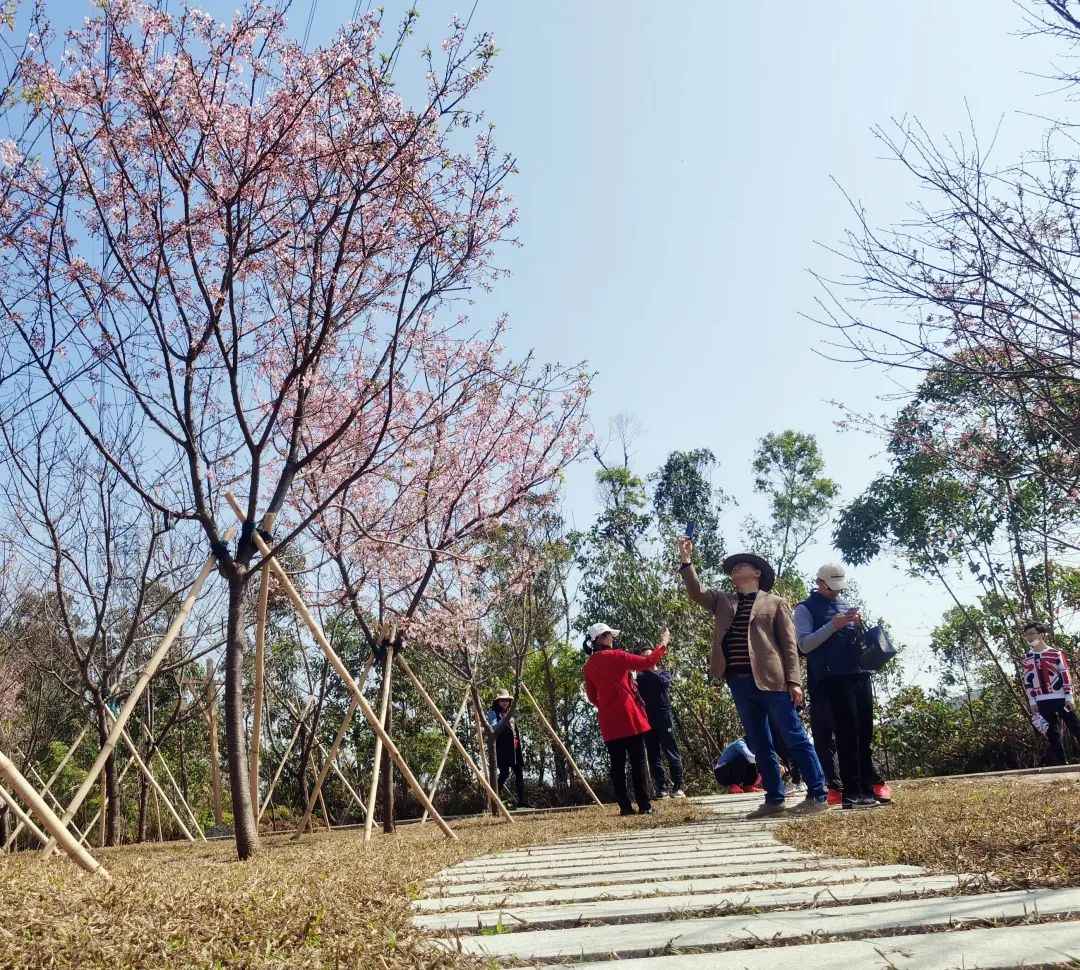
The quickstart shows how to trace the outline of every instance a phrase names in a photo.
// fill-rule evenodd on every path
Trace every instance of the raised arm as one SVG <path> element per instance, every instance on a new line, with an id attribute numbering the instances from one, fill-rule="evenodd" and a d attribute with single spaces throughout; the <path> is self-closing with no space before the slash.
<path id="1" fill-rule="evenodd" d="M 719 593 L 714 590 L 706 589 L 702 584 L 691 561 L 693 545 L 691 540 L 684 537 L 678 543 L 680 561 L 679 574 L 690 599 L 710 612 L 715 614 Z"/>

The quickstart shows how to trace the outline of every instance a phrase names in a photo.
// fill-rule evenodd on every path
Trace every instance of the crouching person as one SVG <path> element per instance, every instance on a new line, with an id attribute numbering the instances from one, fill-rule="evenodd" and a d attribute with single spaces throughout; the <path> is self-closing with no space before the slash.
<path id="1" fill-rule="evenodd" d="M 730 743 L 723 751 L 715 763 L 713 769 L 717 784 L 728 788 L 730 794 L 739 794 L 745 792 L 759 792 L 763 789 L 758 787 L 759 775 L 755 756 L 746 743 L 746 738 L 742 737 Z"/>

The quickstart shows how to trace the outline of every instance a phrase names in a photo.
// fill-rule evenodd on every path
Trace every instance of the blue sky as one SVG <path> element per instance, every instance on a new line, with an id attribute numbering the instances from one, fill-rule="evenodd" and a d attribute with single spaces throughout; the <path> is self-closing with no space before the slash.
<path id="1" fill-rule="evenodd" d="M 1042 124 L 1029 113 L 1059 114 L 1064 106 L 1047 75 L 1057 48 L 1046 39 L 1022 39 L 1023 11 L 1013 0 L 911 0 L 903 5 L 840 0 L 826 4 L 750 3 L 733 0 L 576 0 L 477 0 L 471 28 L 493 31 L 501 54 L 479 97 L 502 147 L 517 155 L 520 171 L 512 187 L 521 215 L 522 248 L 504 253 L 512 276 L 473 308 L 478 322 L 509 312 L 514 354 L 534 347 L 540 360 L 587 361 L 598 373 L 591 414 L 601 437 L 613 416 L 630 412 L 643 426 L 634 461 L 643 474 L 657 467 L 671 450 L 710 447 L 721 462 L 715 482 L 742 501 L 725 519 L 729 548 L 736 545 L 741 518 L 764 511 L 750 493 L 749 459 L 760 436 L 788 427 L 815 433 L 845 500 L 854 497 L 883 466 L 875 439 L 836 429 L 835 398 L 857 411 L 886 412 L 896 407 L 879 396 L 900 390 L 881 370 L 840 365 L 815 355 L 830 335 L 811 320 L 820 291 L 809 270 L 835 277 L 844 269 L 828 250 L 855 221 L 834 179 L 883 225 L 903 218 L 917 189 L 896 163 L 885 161 L 870 128 L 915 116 L 932 135 L 956 136 L 969 129 L 969 113 L 984 140 L 1000 126 L 995 157 L 1004 162 L 1037 145 Z M 925 663 L 928 634 L 950 601 L 936 588 L 884 559 L 856 573 L 870 609 L 886 615 L 909 648 L 911 676 Z M 299 38 L 313 9 L 309 46 L 324 42 L 353 9 L 351 0 L 295 0 L 290 27 Z M 571 470 L 565 500 L 569 520 L 585 527 L 595 511 L 592 463 Z M 419 41 L 437 42 L 454 12 L 469 15 L 473 3 L 421 0 Z M 826 533 L 800 565 L 808 573 L 833 557 Z M 204 0 L 210 12 L 226 17 L 236 4 Z M 385 0 L 388 21 L 398 20 L 406 4 Z M 398 68 L 403 82 L 411 67 L 407 57 Z"/>

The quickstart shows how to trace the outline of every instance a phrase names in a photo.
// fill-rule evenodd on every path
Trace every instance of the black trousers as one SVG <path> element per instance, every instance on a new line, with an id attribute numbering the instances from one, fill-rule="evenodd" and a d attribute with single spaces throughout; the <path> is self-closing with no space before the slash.
<path id="1" fill-rule="evenodd" d="M 1066 727 L 1080 746 L 1080 720 L 1075 711 L 1066 710 L 1064 698 L 1038 701 L 1038 710 L 1050 725 L 1046 736 L 1055 764 L 1063 765 L 1069 763 L 1065 752 L 1063 735 Z"/>
<path id="2" fill-rule="evenodd" d="M 840 775 L 845 798 L 873 797 L 876 774 L 872 759 L 873 727 L 873 698 L 869 675 L 864 674 L 851 674 L 830 677 L 822 681 L 821 686 L 832 708 Z"/>
<path id="3" fill-rule="evenodd" d="M 645 736 L 645 741 L 650 769 L 657 795 L 667 787 L 663 760 L 666 756 L 671 780 L 671 788 L 677 790 L 683 788 L 683 768 L 681 756 L 675 737 L 673 717 L 670 711 L 649 712 L 649 720 L 652 728 Z"/>
<path id="4" fill-rule="evenodd" d="M 827 787 L 839 791 L 842 787 L 838 761 L 834 719 L 831 706 L 823 690 L 817 688 L 810 699 L 809 710 L 809 719 L 813 743 L 826 778 Z"/>
<path id="5" fill-rule="evenodd" d="M 498 784 L 499 790 L 501 794 L 511 772 L 514 774 L 516 791 L 517 803 L 518 808 L 525 805 L 525 793 L 523 775 L 523 766 L 519 761 L 511 765 L 504 765 L 499 767 Z"/>
<path id="6" fill-rule="evenodd" d="M 737 785 L 742 786 L 751 786 L 757 781 L 758 771 L 756 763 L 739 756 L 721 766 L 714 767 L 714 775 L 719 785 L 727 786 Z"/>
<path id="7" fill-rule="evenodd" d="M 651 806 L 648 790 L 646 763 L 645 734 L 638 734 L 632 736 L 605 742 L 611 758 L 611 778 L 617 802 L 623 811 L 630 811 L 632 807 L 628 795 L 626 783 L 626 765 L 629 760 L 634 791 L 639 811 L 645 813 Z"/>

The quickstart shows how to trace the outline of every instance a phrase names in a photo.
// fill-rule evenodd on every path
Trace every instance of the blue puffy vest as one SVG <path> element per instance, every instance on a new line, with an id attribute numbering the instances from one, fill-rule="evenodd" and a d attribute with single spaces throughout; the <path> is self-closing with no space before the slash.
<path id="1" fill-rule="evenodd" d="M 818 682 L 835 676 L 859 673 L 859 664 L 861 645 L 858 631 L 852 623 L 835 632 L 807 656 L 809 680 Z M 846 612 L 852 605 L 841 597 L 830 600 L 815 591 L 801 605 L 805 606 L 811 614 L 814 630 L 820 629 L 838 613 Z"/>

